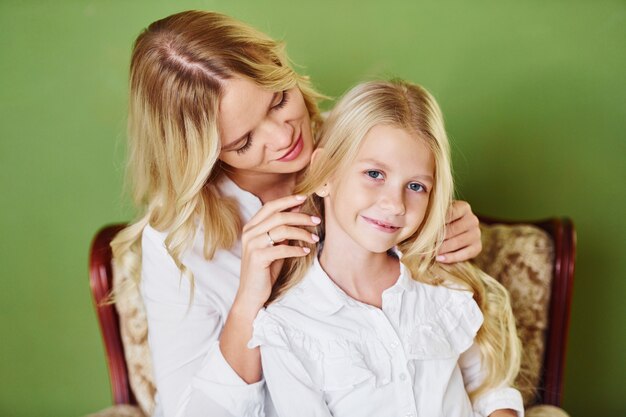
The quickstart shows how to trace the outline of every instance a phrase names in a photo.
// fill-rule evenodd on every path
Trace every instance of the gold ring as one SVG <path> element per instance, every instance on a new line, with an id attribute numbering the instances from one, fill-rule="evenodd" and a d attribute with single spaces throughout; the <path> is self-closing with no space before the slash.
<path id="1" fill-rule="evenodd" d="M 267 231 L 266 234 L 268 238 L 270 245 L 270 246 L 274 246 L 275 244 L 275 242 L 271 237 L 269 233 L 269 231 Z"/>

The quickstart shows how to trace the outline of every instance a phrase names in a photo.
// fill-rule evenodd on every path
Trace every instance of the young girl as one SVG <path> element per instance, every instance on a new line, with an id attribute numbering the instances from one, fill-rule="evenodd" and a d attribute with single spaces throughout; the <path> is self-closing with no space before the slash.
<path id="1" fill-rule="evenodd" d="M 311 195 L 301 210 L 318 213 L 324 220 L 314 233 L 320 238 L 319 251 L 311 243 L 309 256 L 285 260 L 266 310 L 260 310 L 249 347 L 260 346 L 264 375 L 274 404 L 280 416 L 485 416 L 524 415 L 520 392 L 509 387 L 519 370 L 520 348 L 506 290 L 493 279 L 467 263 L 445 266 L 434 261 L 445 234 L 445 216 L 453 194 L 448 141 L 438 105 L 426 90 L 404 82 L 368 82 L 350 91 L 336 106 L 322 130 L 319 144 L 304 182 L 297 187 L 297 193 Z"/>

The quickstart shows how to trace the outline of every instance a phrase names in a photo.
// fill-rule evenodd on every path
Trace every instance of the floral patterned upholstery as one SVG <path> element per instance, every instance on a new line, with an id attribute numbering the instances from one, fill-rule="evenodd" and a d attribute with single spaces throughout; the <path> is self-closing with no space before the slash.
<path id="1" fill-rule="evenodd" d="M 545 334 L 548 323 L 548 310 L 553 273 L 552 269 L 554 253 L 553 243 L 549 235 L 539 228 L 529 225 L 481 225 L 483 241 L 483 250 L 475 262 L 480 267 L 503 284 L 511 294 L 513 312 L 517 320 L 518 332 L 523 344 L 522 370 L 517 381 L 518 387 L 522 393 L 529 417 L 562 417 L 567 415 L 564 411 L 556 407 L 543 405 L 534 406 L 536 388 L 540 380 L 541 367 L 545 349 Z M 156 389 L 153 381 L 151 358 L 147 343 L 147 327 L 144 307 L 139 292 L 134 293 L 117 304 L 124 347 L 131 387 L 140 407 L 115 405 L 90 417 L 142 417 L 149 416 L 154 408 L 154 396 Z M 121 283 L 113 282 L 116 286 Z"/>
<path id="2" fill-rule="evenodd" d="M 120 319 L 120 331 L 125 352 L 127 368 L 129 375 L 129 381 L 138 404 L 145 415 L 151 415 L 155 407 L 154 399 L 156 391 L 153 375 L 152 362 L 147 339 L 148 332 L 146 314 L 141 296 L 137 287 L 129 292 L 128 296 L 118 301 L 116 306 Z M 120 285 L 114 277 L 114 286 Z"/>
<path id="3" fill-rule="evenodd" d="M 497 224 L 489 226 L 481 225 L 483 250 L 475 261 L 478 266 L 505 286 L 510 293 L 512 307 L 523 349 L 521 370 L 516 383 L 522 393 L 526 407 L 534 403 L 536 387 L 538 387 L 545 348 L 545 335 L 548 324 L 549 304 L 553 272 L 552 268 L 554 253 L 552 240 L 546 232 L 534 226 L 526 225 L 508 225 Z"/>

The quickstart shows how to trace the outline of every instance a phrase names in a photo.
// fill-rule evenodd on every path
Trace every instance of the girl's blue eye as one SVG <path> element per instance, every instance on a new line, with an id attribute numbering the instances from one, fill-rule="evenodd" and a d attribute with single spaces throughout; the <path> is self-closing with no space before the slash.
<path id="1" fill-rule="evenodd" d="M 425 187 L 422 185 L 418 183 L 410 183 L 408 186 L 409 189 L 416 192 L 421 192 L 425 191 Z"/>
<path id="2" fill-rule="evenodd" d="M 373 170 L 370 170 L 366 171 L 366 173 L 370 178 L 377 179 L 382 179 L 383 177 L 382 173 L 379 171 Z"/>

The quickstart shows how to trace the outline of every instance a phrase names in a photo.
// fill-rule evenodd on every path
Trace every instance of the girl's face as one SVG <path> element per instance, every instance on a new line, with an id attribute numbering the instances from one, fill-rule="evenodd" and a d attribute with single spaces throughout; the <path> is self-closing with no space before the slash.
<path id="1" fill-rule="evenodd" d="M 428 205 L 430 192 L 434 182 L 435 169 L 434 156 L 423 140 L 403 129 L 387 125 L 376 125 L 366 135 L 354 161 L 335 175 L 327 184 L 328 195 L 325 199 L 325 217 L 326 239 L 330 239 L 346 248 L 353 248 L 355 245 L 375 253 L 383 253 L 412 235 L 423 222 Z"/>
<path id="2" fill-rule="evenodd" d="M 237 78 L 226 81 L 225 91 L 220 103 L 219 116 L 220 133 L 222 148 L 219 159 L 231 167 L 229 171 L 233 176 L 268 174 L 285 174 L 301 171 L 309 162 L 313 147 L 313 142 L 310 118 L 301 92 L 297 87 L 281 92 L 273 93 L 260 87 L 253 82 L 242 78 Z"/>

